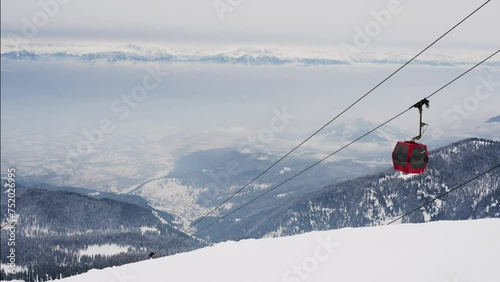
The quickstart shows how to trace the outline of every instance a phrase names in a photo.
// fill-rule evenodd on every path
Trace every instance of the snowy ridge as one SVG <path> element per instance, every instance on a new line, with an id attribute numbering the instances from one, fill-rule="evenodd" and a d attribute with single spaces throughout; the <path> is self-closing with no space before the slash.
<path id="1" fill-rule="evenodd" d="M 456 142 L 449 145 L 445 147 L 439 152 L 439 156 L 448 160 L 453 157 L 469 150 L 476 151 L 484 147 L 493 146 L 499 142 L 485 139 L 478 139 L 474 138 L 467 140 L 469 142 Z"/>
<path id="2" fill-rule="evenodd" d="M 500 163 L 500 142 L 485 139 L 469 138 L 452 144 L 442 148 L 431 151 L 431 159 L 427 172 L 422 175 L 405 175 L 391 169 L 385 172 L 356 178 L 328 186 L 305 197 L 299 197 L 281 206 L 251 227 L 259 232 L 240 230 L 248 237 L 264 234 L 268 237 L 295 235 L 317 230 L 325 230 L 349 227 L 374 226 L 389 222 L 405 212 L 429 201 Z M 433 202 L 405 218 L 403 222 L 415 223 L 442 220 L 458 220 L 500 217 L 500 210 L 498 205 L 500 193 L 500 170 L 497 169 L 453 193 Z"/>
<path id="3" fill-rule="evenodd" d="M 191 252 L 100 270 L 92 270 L 86 273 L 61 280 L 71 282 L 92 281 L 96 282 L 121 281 L 137 282 L 162 281 L 190 282 L 197 281 L 216 281 L 220 282 L 247 281 L 272 282 L 313 281 L 334 281 L 411 282 L 476 281 L 498 281 L 497 255 L 500 251 L 500 237 L 495 235 L 500 233 L 500 219 L 485 219 L 472 221 L 446 221 L 422 224 L 409 224 L 364 228 L 349 228 L 331 231 L 315 232 L 289 237 L 223 243 Z"/>
<path id="4" fill-rule="evenodd" d="M 341 65 L 357 63 L 380 64 L 399 64 L 406 63 L 414 54 L 404 54 L 385 51 L 377 52 L 361 52 L 346 51 L 341 48 L 331 48 L 327 50 L 316 50 L 300 48 L 292 48 L 286 49 L 263 47 L 218 47 L 202 49 L 196 49 L 179 47 L 152 45 L 97 43 L 93 44 L 85 43 L 75 44 L 47 42 L 25 43 L 15 42 L 6 38 L 2 39 L 1 56 L 2 60 L 73 60 L 90 63 L 101 62 L 115 63 L 120 62 L 150 62 L 173 63 L 191 62 L 225 64 L 260 65 L 302 65 L 306 66 L 319 65 Z M 445 50 L 438 53 L 424 54 L 414 61 L 415 64 L 434 66 L 449 66 L 472 65 L 483 59 L 488 54 L 484 52 L 479 52 L 455 55 L 450 55 Z M 494 66 L 500 66 L 500 59 L 491 58 L 485 65 Z"/>

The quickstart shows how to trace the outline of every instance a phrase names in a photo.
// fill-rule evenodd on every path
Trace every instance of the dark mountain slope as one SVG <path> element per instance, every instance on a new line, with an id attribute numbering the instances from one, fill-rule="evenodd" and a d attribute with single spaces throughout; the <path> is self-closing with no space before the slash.
<path id="1" fill-rule="evenodd" d="M 20 194 L 16 199 L 16 213 L 20 216 L 15 230 L 16 238 L 16 265 L 25 269 L 15 277 L 32 282 L 35 276 L 57 278 L 60 274 L 65 277 L 94 268 L 102 268 L 147 259 L 148 252 L 160 249 L 177 235 L 186 240 L 174 245 L 168 250 L 170 254 L 195 249 L 206 245 L 198 239 L 192 238 L 184 234 L 153 210 L 130 203 L 122 202 L 109 199 L 98 199 L 71 192 L 20 188 Z M 9 230 L 5 229 L 2 233 L 2 263 L 6 263 L 9 249 L 8 242 Z M 94 255 L 89 255 L 84 252 L 91 246 L 102 251 Z M 117 253 L 106 253 L 108 249 L 118 248 L 124 251 Z M 2 209 L 2 222 L 6 220 L 6 209 Z"/>
<path id="2" fill-rule="evenodd" d="M 500 142 L 473 138 L 460 141 L 431 152 L 431 159 L 427 172 L 422 175 L 406 175 L 390 170 L 386 172 L 345 181 L 288 201 L 279 207 L 270 207 L 265 211 L 245 220 L 230 224 L 235 218 L 226 218 L 227 229 L 219 231 L 237 238 L 291 235 L 316 230 L 325 230 L 346 227 L 357 227 L 383 224 L 451 189 L 482 172 L 500 163 Z M 452 193 L 404 219 L 403 222 L 419 222 L 439 220 L 453 220 L 492 217 L 500 217 L 500 194 L 498 190 L 500 183 L 500 168 L 459 190 Z"/>

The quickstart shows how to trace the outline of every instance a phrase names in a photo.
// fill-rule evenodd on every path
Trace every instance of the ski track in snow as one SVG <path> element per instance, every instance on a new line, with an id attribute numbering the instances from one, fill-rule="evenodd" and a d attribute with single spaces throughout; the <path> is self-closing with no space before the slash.
<path id="1" fill-rule="evenodd" d="M 68 282 L 100 281 L 105 282 L 113 281 L 134 282 L 164 281 L 189 282 L 206 281 L 229 282 L 239 281 L 272 282 L 326 281 L 417 282 L 472 281 L 497 281 L 500 273 L 497 266 L 500 249 L 500 219 L 482 219 L 484 220 L 435 222 L 423 224 L 399 224 L 388 226 L 361 228 L 351 228 L 329 231 L 315 232 L 289 237 L 261 239 L 257 240 L 251 239 L 238 242 L 228 242 L 186 253 L 100 270 L 92 270 L 83 274 L 61 280 Z"/>

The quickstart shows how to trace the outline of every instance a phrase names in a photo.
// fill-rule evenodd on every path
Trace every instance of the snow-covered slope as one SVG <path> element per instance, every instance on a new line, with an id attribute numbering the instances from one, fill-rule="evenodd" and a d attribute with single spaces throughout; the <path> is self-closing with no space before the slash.
<path id="1" fill-rule="evenodd" d="M 498 255 L 500 251 L 500 219 L 485 219 L 476 221 L 440 222 L 421 224 L 410 224 L 354 229 L 350 228 L 331 231 L 309 233 L 290 237 L 224 243 L 187 253 L 101 270 L 96 270 L 62 280 L 70 282 L 107 282 L 111 281 L 134 282 L 158 281 L 195 282 L 199 281 L 222 282 L 263 282 L 336 281 L 407 282 L 482 281 L 487 282 L 498 281 L 500 274 L 498 267 Z"/>

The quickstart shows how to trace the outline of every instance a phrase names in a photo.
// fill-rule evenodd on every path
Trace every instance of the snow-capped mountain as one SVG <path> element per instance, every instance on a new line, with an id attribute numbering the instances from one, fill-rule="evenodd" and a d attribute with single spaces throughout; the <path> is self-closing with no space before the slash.
<path id="1" fill-rule="evenodd" d="M 73 60 L 90 63 L 101 62 L 115 63 L 120 62 L 142 62 L 183 63 L 190 62 L 224 64 L 257 65 L 290 65 L 313 66 L 343 65 L 357 63 L 384 64 L 405 64 L 414 54 L 404 54 L 384 51 L 376 52 L 352 52 L 340 46 L 323 50 L 309 50 L 302 47 L 283 49 L 272 47 L 234 47 L 222 46 L 199 49 L 187 48 L 180 46 L 165 46 L 141 44 L 83 43 L 75 43 L 71 44 L 56 42 L 19 42 L 2 37 L 2 47 L 1 60 L 29 60 L 33 61 L 56 60 Z M 414 61 L 415 64 L 434 66 L 454 66 L 474 64 L 486 54 L 482 52 L 470 53 L 451 56 L 445 51 L 424 54 Z M 484 65 L 495 66 L 500 65 L 500 61 L 493 58 Z"/>
<path id="2" fill-rule="evenodd" d="M 306 197 L 299 198 L 280 208 L 268 218 L 267 225 L 261 228 L 269 231 L 268 236 L 290 235 L 315 230 L 324 230 L 345 227 L 368 226 L 380 224 L 397 217 L 404 212 L 412 209 L 457 186 L 478 174 L 500 163 L 500 142 L 480 139 L 466 139 L 431 152 L 431 160 L 426 173 L 422 175 L 406 175 L 392 170 L 384 173 L 357 178 L 329 186 Z M 452 220 L 491 217 L 500 217 L 500 170 L 497 169 L 452 194 L 450 194 L 406 218 L 403 222 L 424 222 L 438 220 Z"/>
<path id="3" fill-rule="evenodd" d="M 111 281 L 134 282 L 169 281 L 183 282 L 204 281 L 232 282 L 237 281 L 255 281 L 264 282 L 333 281 L 356 282 L 362 281 L 383 282 L 411 282 L 476 281 L 498 281 L 498 255 L 500 248 L 500 219 L 484 219 L 483 220 L 448 222 L 443 221 L 423 224 L 409 224 L 315 232 L 290 237 L 221 243 L 211 247 L 187 253 L 100 270 L 95 270 L 76 276 L 60 280 L 66 282 L 107 282 Z"/>

